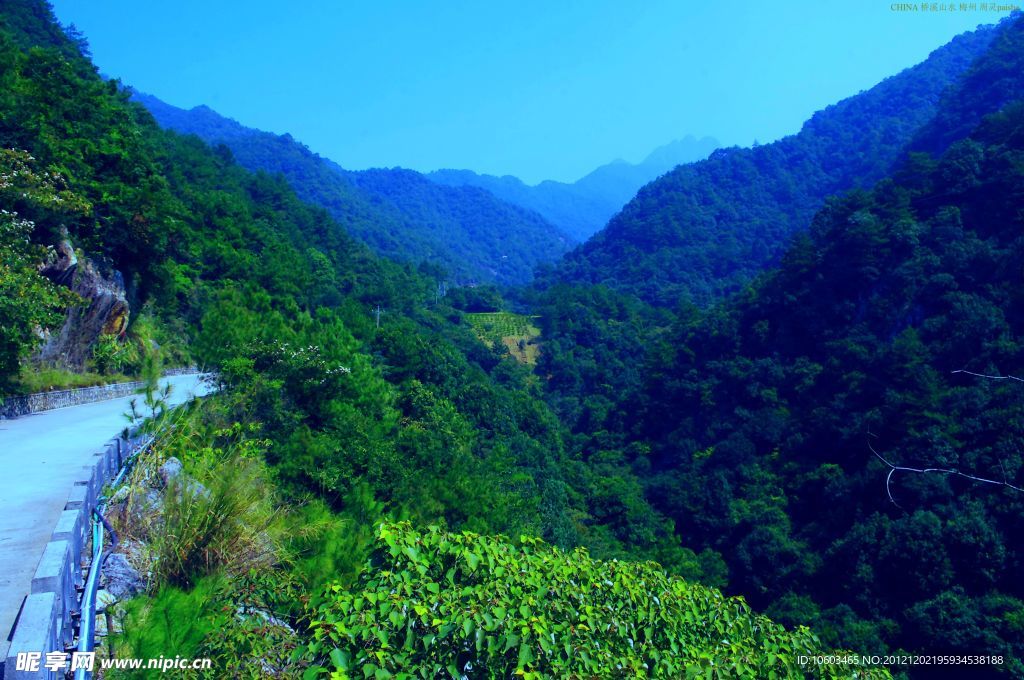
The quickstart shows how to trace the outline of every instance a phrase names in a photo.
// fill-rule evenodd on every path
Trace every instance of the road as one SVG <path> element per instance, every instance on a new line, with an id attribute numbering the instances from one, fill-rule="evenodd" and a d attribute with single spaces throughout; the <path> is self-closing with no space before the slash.
<path id="1" fill-rule="evenodd" d="M 6 658 L 10 633 L 39 561 L 65 505 L 74 482 L 82 476 L 82 467 L 91 462 L 93 455 L 128 425 L 123 415 L 129 408 L 131 396 L 37 413 L 12 420 L 0 420 L 0 469 L 4 477 L 0 484 L 0 660 Z M 173 385 L 169 403 L 175 405 L 208 391 L 197 374 L 164 378 L 160 383 Z"/>

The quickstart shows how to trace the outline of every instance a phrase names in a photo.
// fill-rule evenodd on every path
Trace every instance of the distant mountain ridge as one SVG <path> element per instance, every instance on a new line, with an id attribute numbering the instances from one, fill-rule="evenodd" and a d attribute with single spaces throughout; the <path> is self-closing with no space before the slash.
<path id="1" fill-rule="evenodd" d="M 959 82 L 1008 22 L 963 34 L 930 54 L 926 60 L 866 90 L 814 114 L 796 134 L 766 145 L 747 148 L 718 149 L 706 160 L 678 167 L 645 187 L 599 233 L 565 257 L 545 282 L 597 283 L 637 295 L 649 303 L 672 308 L 685 299 L 704 305 L 740 288 L 779 257 L 794 234 L 807 229 L 814 214 L 831 195 L 873 185 L 903 159 L 924 126 L 937 116 L 945 93 Z M 946 145 L 941 135 L 929 134 L 931 152 L 942 151 Z M 963 124 L 969 128 L 972 116 L 962 113 Z"/>
<path id="2" fill-rule="evenodd" d="M 418 172 L 396 168 L 349 172 L 330 159 L 323 158 L 288 134 L 279 135 L 247 127 L 203 105 L 186 111 L 149 95 L 135 91 L 133 99 L 145 106 L 162 127 L 197 136 L 212 145 L 224 145 L 238 163 L 249 170 L 283 174 L 298 196 L 306 202 L 324 208 L 354 236 L 391 259 L 413 262 L 424 261 L 441 266 L 456 284 L 486 283 L 519 284 L 528 283 L 537 264 L 556 260 L 572 246 L 573 240 L 538 214 L 501 199 L 481 188 L 445 186 L 431 181 Z"/>
<path id="3" fill-rule="evenodd" d="M 573 183 L 548 180 L 535 185 L 528 185 L 514 176 L 496 176 L 476 173 L 470 170 L 442 169 L 426 174 L 433 181 L 450 186 L 475 186 L 486 189 L 500 198 L 537 212 L 581 243 L 602 228 L 643 186 L 679 165 L 702 160 L 721 145 L 711 137 L 696 138 L 690 134 L 683 138 L 657 148 L 642 161 L 635 164 L 619 159 L 600 167 Z"/>

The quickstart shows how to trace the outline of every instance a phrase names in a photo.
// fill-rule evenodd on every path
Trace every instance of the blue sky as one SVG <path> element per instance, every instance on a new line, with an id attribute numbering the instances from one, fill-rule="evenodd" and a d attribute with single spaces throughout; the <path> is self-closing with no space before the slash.
<path id="1" fill-rule="evenodd" d="M 955 35 L 1001 17 L 989 12 L 894 12 L 887 0 L 792 2 L 692 0 L 535 0 L 407 1 L 381 0 L 227 1 L 54 0 L 54 9 L 62 23 L 75 23 L 88 37 L 96 63 L 105 73 L 181 107 L 205 104 L 247 125 L 293 136 L 349 169 L 400 166 L 426 171 L 444 167 L 518 176 L 531 183 L 544 179 L 573 180 L 613 158 L 639 161 L 655 147 L 688 134 L 713 136 L 726 144 L 764 143 L 795 132 L 811 113 L 918 62 Z"/>

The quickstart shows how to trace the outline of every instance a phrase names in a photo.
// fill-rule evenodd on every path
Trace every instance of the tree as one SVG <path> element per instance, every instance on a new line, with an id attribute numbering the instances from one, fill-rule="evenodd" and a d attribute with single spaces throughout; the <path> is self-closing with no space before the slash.
<path id="1" fill-rule="evenodd" d="M 55 284 L 39 273 L 39 266 L 49 254 L 45 248 L 31 243 L 30 238 L 35 226 L 33 222 L 20 216 L 19 209 L 60 214 L 88 212 L 88 204 L 65 189 L 62 178 L 48 172 L 38 172 L 35 168 L 35 159 L 26 152 L 0 148 L 0 390 L 9 389 L 22 363 L 42 341 L 42 331 L 60 323 L 66 307 L 80 299 L 68 290 Z"/>

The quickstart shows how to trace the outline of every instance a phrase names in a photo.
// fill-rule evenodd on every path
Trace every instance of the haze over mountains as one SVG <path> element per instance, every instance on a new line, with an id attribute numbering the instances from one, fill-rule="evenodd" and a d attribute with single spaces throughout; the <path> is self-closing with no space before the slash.
<path id="1" fill-rule="evenodd" d="M 414 171 L 396 168 L 349 172 L 336 163 L 318 155 L 288 134 L 278 135 L 246 127 L 202 105 L 187 111 L 170 105 L 150 95 L 136 92 L 132 96 L 145 106 L 161 126 L 184 134 L 194 134 L 213 146 L 223 144 L 245 169 L 282 174 L 300 197 L 307 202 L 325 209 L 347 230 L 382 255 L 411 263 L 426 262 L 443 267 L 453 284 L 520 284 L 528 282 L 536 265 L 558 259 L 573 243 L 572 239 L 537 213 L 501 200 L 482 188 L 439 185 Z"/>
<path id="2" fill-rule="evenodd" d="M 641 187 L 677 166 L 705 158 L 720 145 L 711 137 L 696 138 L 689 135 L 653 150 L 641 163 L 633 164 L 620 159 L 600 167 L 572 184 L 548 180 L 535 185 L 528 185 L 513 176 L 482 175 L 469 170 L 442 169 L 426 174 L 430 178 L 442 184 L 456 186 L 477 186 L 488 190 L 502 199 L 537 212 L 581 243 L 605 226 L 609 219 L 631 199 Z"/>
<path id="3" fill-rule="evenodd" d="M 350 171 L 330 159 L 323 158 L 287 134 L 280 135 L 248 128 L 204 105 L 187 110 L 170 105 L 151 95 L 137 92 L 132 97 L 147 107 L 161 126 L 186 134 L 194 134 L 212 145 L 224 144 L 241 165 L 251 170 L 283 174 L 302 199 L 328 210 L 340 223 L 382 255 L 413 262 L 426 261 L 440 265 L 459 283 L 521 284 L 529 281 L 537 264 L 554 261 L 597 231 L 634 196 L 639 188 L 678 165 L 704 158 L 719 145 L 714 139 L 688 136 L 656 149 L 639 164 L 618 160 L 600 167 L 574 183 L 547 181 L 531 187 L 515 177 L 480 175 L 468 170 L 441 170 L 426 174 L 399 168 Z"/>
<path id="4" fill-rule="evenodd" d="M 829 195 L 859 187 L 868 188 L 904 157 L 917 132 L 938 114 L 943 95 L 987 48 L 999 29 L 984 26 L 934 51 L 925 61 L 817 113 L 796 134 L 760 147 L 719 149 L 706 160 L 679 167 L 644 188 L 604 229 L 560 262 L 553 280 L 603 284 L 637 294 L 650 303 L 675 307 L 684 298 L 703 304 L 736 290 L 780 256 L 794 234 L 806 229 Z M 931 151 L 941 151 L 945 146 L 940 142 Z"/>

